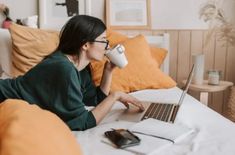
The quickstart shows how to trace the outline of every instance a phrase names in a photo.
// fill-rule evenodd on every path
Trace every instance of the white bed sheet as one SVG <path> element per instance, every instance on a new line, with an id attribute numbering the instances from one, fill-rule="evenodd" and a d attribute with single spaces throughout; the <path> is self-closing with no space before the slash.
<path id="1" fill-rule="evenodd" d="M 192 155 L 211 155 L 209 154 L 218 155 L 235 155 L 235 124 L 214 111 L 204 105 L 192 97 L 188 95 L 186 95 L 184 102 L 181 107 L 176 118 L 175 123 L 179 123 L 191 128 L 195 129 L 195 133 L 187 137 L 183 140 L 177 143 L 168 145 L 162 149 L 150 154 L 173 155 L 181 155 L 185 154 Z M 121 113 L 125 107 L 120 103 L 114 105 L 112 110 L 98 126 L 94 128 L 83 131 L 75 131 L 74 133 L 85 155 L 120 155 L 139 154 L 123 150 L 116 149 L 109 145 L 102 142 L 101 141 L 104 137 L 103 133 L 111 128 L 127 128 L 134 124 L 133 122 L 117 121 L 116 120 L 121 114 Z M 138 91 L 131 94 L 141 100 L 148 101 L 171 102 L 173 103 L 178 101 L 182 91 L 176 87 L 169 89 L 152 90 L 148 90 Z"/>

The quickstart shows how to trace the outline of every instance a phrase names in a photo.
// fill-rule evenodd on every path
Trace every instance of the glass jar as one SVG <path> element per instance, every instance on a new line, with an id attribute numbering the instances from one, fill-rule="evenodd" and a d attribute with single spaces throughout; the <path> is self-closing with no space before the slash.
<path id="1" fill-rule="evenodd" d="M 221 75 L 221 71 L 217 70 L 208 70 L 208 84 L 211 85 L 219 85 L 220 75 Z"/>

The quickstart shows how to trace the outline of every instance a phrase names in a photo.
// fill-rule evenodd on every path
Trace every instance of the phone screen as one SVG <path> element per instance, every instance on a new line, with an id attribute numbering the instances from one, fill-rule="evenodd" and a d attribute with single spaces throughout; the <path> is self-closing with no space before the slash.
<path id="1" fill-rule="evenodd" d="M 107 131 L 105 132 L 105 136 L 111 140 L 118 148 L 122 148 L 131 146 L 138 145 L 140 143 L 140 139 L 135 135 L 128 130 L 122 129 L 117 129 L 119 130 Z"/>

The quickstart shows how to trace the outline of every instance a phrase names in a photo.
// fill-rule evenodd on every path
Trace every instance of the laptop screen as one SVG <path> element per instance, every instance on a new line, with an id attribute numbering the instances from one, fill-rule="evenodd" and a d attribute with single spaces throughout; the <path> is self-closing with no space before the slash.
<path id="1" fill-rule="evenodd" d="M 190 84 L 192 80 L 194 69 L 194 64 L 193 64 L 190 72 L 185 85 L 182 93 L 180 99 L 178 103 L 178 105 L 181 105 L 186 94 L 188 90 Z"/>

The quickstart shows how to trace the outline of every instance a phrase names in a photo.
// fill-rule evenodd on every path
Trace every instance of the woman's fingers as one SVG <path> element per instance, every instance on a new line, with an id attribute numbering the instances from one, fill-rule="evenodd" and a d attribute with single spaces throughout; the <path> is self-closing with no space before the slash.
<path id="1" fill-rule="evenodd" d="M 105 64 L 105 70 L 110 71 L 111 71 L 116 68 L 116 65 L 109 61 L 106 61 Z"/>
<path id="2" fill-rule="evenodd" d="M 142 101 L 140 101 L 134 97 L 130 96 L 132 99 L 131 105 L 132 104 L 137 107 L 142 111 L 144 110 L 144 108 L 141 102 Z"/>
<path id="3" fill-rule="evenodd" d="M 141 102 L 142 101 L 140 101 L 134 97 L 130 95 L 126 94 L 125 93 L 125 97 L 120 101 L 123 102 L 125 104 L 131 104 L 137 107 L 137 109 L 138 107 L 140 111 L 144 111 L 144 107 Z"/>
<path id="4" fill-rule="evenodd" d="M 129 103 L 127 102 L 120 102 L 122 103 L 127 107 L 125 108 L 129 109 Z"/>
<path id="5" fill-rule="evenodd" d="M 115 98 L 119 101 L 123 103 L 127 108 L 129 108 L 129 104 L 131 104 L 135 106 L 140 110 L 138 111 L 144 111 L 145 109 L 141 102 L 142 101 L 140 101 L 134 97 L 130 95 L 123 92 L 117 92 L 113 93 L 116 94 L 113 96 L 117 96 Z"/>
<path id="6" fill-rule="evenodd" d="M 132 104 L 137 107 L 138 107 L 141 112 L 145 110 L 145 109 L 141 102 L 139 101 L 135 101 L 130 104 Z"/>

